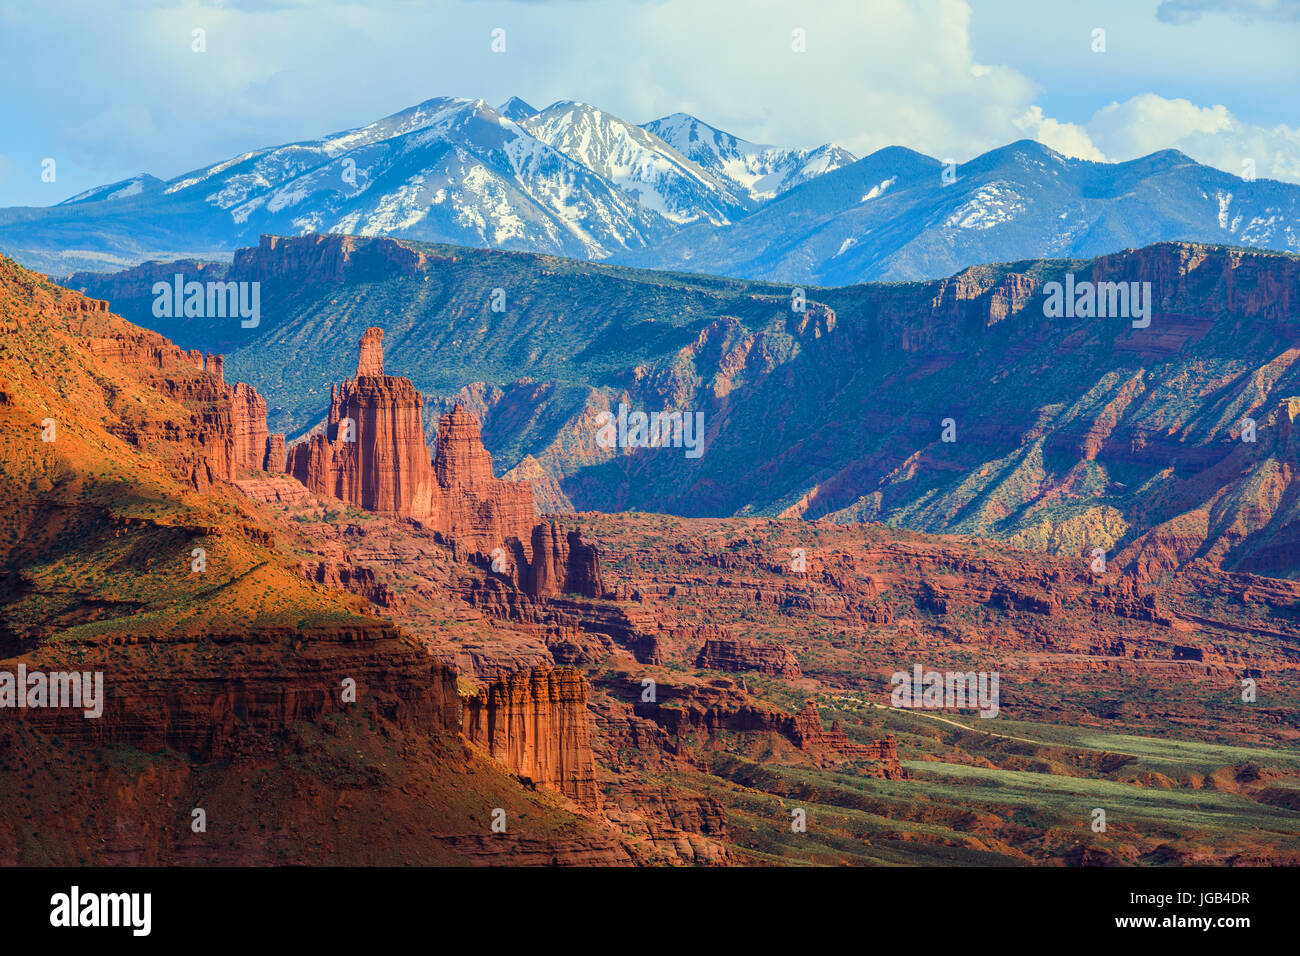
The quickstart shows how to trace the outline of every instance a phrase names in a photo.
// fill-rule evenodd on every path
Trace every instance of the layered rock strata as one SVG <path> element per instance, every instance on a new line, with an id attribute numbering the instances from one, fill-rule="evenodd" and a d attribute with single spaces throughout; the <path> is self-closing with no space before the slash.
<path id="1" fill-rule="evenodd" d="M 540 667 L 522 671 L 497 680 L 463 700 L 462 734 L 529 783 L 552 787 L 584 807 L 597 810 L 601 801 L 596 783 L 585 677 L 577 669 L 568 667 L 552 668 Z"/>
<path id="2" fill-rule="evenodd" d="M 136 416 L 112 423 L 109 430 L 130 445 L 159 452 L 174 472 L 197 490 L 207 490 L 216 482 L 232 482 L 242 470 L 263 471 L 274 456 L 275 439 L 283 444 L 283 436 L 268 435 L 265 399 L 246 383 L 225 384 L 222 356 L 182 350 L 158 334 L 124 325 L 107 334 L 93 335 L 86 339 L 87 350 L 100 361 L 116 369 L 127 369 L 142 383 L 182 405 L 189 413 L 189 420 L 164 423 L 156 419 Z M 86 308 L 81 311 L 105 313 L 107 303 L 97 303 L 105 308 Z"/>
<path id="3" fill-rule="evenodd" d="M 749 641 L 718 639 L 713 639 L 706 642 L 699 652 L 696 661 L 696 667 L 735 672 L 749 671 L 789 679 L 798 678 L 801 674 L 796 660 L 785 645 L 764 645 Z"/>

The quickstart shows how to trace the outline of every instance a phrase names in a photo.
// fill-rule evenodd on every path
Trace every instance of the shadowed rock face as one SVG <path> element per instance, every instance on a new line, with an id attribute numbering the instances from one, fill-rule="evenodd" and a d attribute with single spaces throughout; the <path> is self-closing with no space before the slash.
<path id="1" fill-rule="evenodd" d="M 126 368 L 145 385 L 189 408 L 189 419 L 164 424 L 146 417 L 112 423 L 109 430 L 136 447 L 164 447 L 172 472 L 198 490 L 206 490 L 216 482 L 232 481 L 240 470 L 264 470 L 271 445 L 267 424 L 265 399 L 252 387 L 242 382 L 231 386 L 224 382 L 222 356 L 182 350 L 157 334 L 122 323 L 86 337 L 85 348 L 101 362 Z M 106 302 L 83 300 L 77 312 L 108 316 Z"/>
<path id="2" fill-rule="evenodd" d="M 569 593 L 598 598 L 604 594 L 598 549 L 582 540 L 581 532 L 575 530 L 565 533 L 554 521 L 536 525 L 532 530 L 532 561 L 525 564 L 521 561 L 520 583 L 522 588 L 535 599 L 544 600 L 561 593 Z M 522 559 L 522 546 L 517 551 L 517 556 Z"/>
<path id="3" fill-rule="evenodd" d="M 275 434 L 268 437 L 266 452 L 262 466 L 265 471 L 275 473 L 282 473 L 285 468 L 285 436 L 281 434 Z"/>
<path id="4" fill-rule="evenodd" d="M 784 645 L 764 645 L 748 641 L 725 639 L 709 639 L 697 655 L 696 667 L 735 672 L 749 671 L 787 678 L 797 678 L 801 676 L 796 659 Z"/>

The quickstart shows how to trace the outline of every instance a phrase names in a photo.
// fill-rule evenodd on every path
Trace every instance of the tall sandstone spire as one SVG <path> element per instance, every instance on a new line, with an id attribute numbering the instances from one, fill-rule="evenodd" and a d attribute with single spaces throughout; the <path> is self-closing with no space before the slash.
<path id="1" fill-rule="evenodd" d="M 457 405 L 439 421 L 434 470 L 437 486 L 431 517 L 435 526 L 457 540 L 486 551 L 504 545 L 512 539 L 528 543 L 537 520 L 531 486 L 525 482 L 506 481 L 494 477 L 492 458 L 482 443 L 479 421 Z"/>
<path id="2" fill-rule="evenodd" d="M 420 519 L 469 549 L 488 553 L 513 541 L 530 542 L 536 519 L 531 487 L 527 483 L 504 481 L 493 476 L 491 457 L 483 445 L 478 421 L 458 406 L 442 417 L 437 434 L 437 459 L 431 462 L 422 426 L 423 397 L 406 378 L 384 374 L 383 330 L 369 327 L 361 337 L 357 376 L 332 390 L 330 407 L 324 428 L 290 448 L 288 471 L 309 489 L 377 513 Z"/>
<path id="3" fill-rule="evenodd" d="M 288 471 L 314 493 L 331 496 L 375 513 L 426 518 L 430 514 L 434 481 L 422 424 L 423 398 L 408 379 L 383 374 L 382 330 L 370 327 L 362 337 L 357 376 L 331 389 L 331 402 L 324 428 L 289 449 Z"/>
<path id="4" fill-rule="evenodd" d="M 364 332 L 360 342 L 360 352 L 356 376 L 359 378 L 365 376 L 384 377 L 383 353 L 382 348 L 383 332 L 381 328 L 371 327 Z"/>

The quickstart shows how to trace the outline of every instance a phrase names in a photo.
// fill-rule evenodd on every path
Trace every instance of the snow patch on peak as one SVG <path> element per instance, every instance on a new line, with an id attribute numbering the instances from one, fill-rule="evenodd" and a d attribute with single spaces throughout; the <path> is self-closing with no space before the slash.
<path id="1" fill-rule="evenodd" d="M 861 202 L 865 202 L 877 198 L 892 186 L 896 182 L 898 177 L 894 176 L 875 185 L 862 197 Z"/>
<path id="2" fill-rule="evenodd" d="M 1026 209 L 1027 205 L 1009 182 L 999 180 L 981 186 L 971 198 L 964 203 L 945 220 L 944 226 L 965 229 L 985 230 L 1010 222 Z"/>

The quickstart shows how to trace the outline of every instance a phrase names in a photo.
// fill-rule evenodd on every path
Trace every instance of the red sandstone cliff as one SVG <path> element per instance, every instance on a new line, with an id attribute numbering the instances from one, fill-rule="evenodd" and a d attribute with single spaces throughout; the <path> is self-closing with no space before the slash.
<path id="1" fill-rule="evenodd" d="M 314 276 L 321 281 L 341 281 L 357 272 L 409 275 L 421 272 L 429 261 L 439 261 L 439 257 L 417 251 L 405 243 L 384 237 L 370 238 L 329 234 L 288 237 L 262 235 L 257 247 L 239 249 L 235 252 L 231 273 L 261 281 L 280 279 L 298 282 L 304 274 Z"/>
<path id="2" fill-rule="evenodd" d="M 324 429 L 290 448 L 287 470 L 314 493 L 330 496 L 381 514 L 423 517 L 430 515 L 434 481 L 421 421 L 423 398 L 407 379 L 382 374 L 381 330 L 371 328 L 363 338 L 357 376 L 331 391 L 331 403 Z"/>
<path id="3" fill-rule="evenodd" d="M 96 359 L 133 375 L 139 381 L 188 409 L 190 420 L 162 422 L 154 418 L 131 414 L 107 426 L 116 435 L 133 446 L 160 450 L 174 472 L 198 490 L 206 490 L 216 482 L 233 482 L 240 469 L 262 470 L 273 444 L 267 428 L 265 401 L 256 390 L 243 382 L 230 387 L 224 380 L 222 356 L 182 350 L 158 334 L 121 323 L 109 330 L 87 328 L 86 348 Z M 107 313 L 107 303 L 84 300 L 80 312 Z"/>
<path id="4" fill-rule="evenodd" d="M 750 641 L 722 639 L 709 639 L 702 647 L 696 659 L 696 667 L 735 672 L 750 671 L 790 679 L 799 678 L 801 674 L 796 660 L 787 647 L 779 644 L 766 645 Z"/>
<path id="5" fill-rule="evenodd" d="M 516 554 L 515 570 L 535 562 L 519 561 L 525 541 L 539 549 L 533 532 L 537 524 L 531 486 L 494 477 L 492 459 L 482 442 L 479 422 L 458 405 L 439 420 L 436 457 L 430 462 L 422 425 L 423 398 L 408 379 L 384 374 L 381 328 L 369 328 L 361 339 L 357 375 L 332 391 L 330 408 L 323 428 L 289 449 L 286 470 L 316 494 L 331 496 L 373 512 L 420 519 L 467 550 L 489 554 L 499 548 Z M 594 593 L 599 584 L 598 566 L 589 547 L 571 535 L 564 544 L 542 549 L 545 566 L 523 581 L 537 581 L 547 594 L 564 587 L 569 576 L 581 584 L 581 593 Z"/>
<path id="6" fill-rule="evenodd" d="M 436 525 L 458 541 L 485 551 L 504 545 L 512 538 L 521 541 L 530 540 L 536 517 L 531 487 L 527 483 L 505 481 L 494 477 L 491 456 L 483 446 L 479 422 L 458 405 L 440 419 L 434 468 L 438 488 L 431 509 L 431 515 Z"/>
<path id="7" fill-rule="evenodd" d="M 527 781 L 554 788 L 588 809 L 597 809 L 601 802 L 596 783 L 585 677 L 576 668 L 538 668 L 518 672 L 498 680 L 464 700 L 462 734 Z"/>
<path id="8" fill-rule="evenodd" d="M 535 525 L 531 533 L 532 559 L 525 563 L 522 559 L 522 545 L 515 549 L 520 570 L 518 581 L 522 589 L 535 598 L 543 600 L 559 594 L 577 594 L 589 597 L 601 597 L 604 593 L 604 585 L 601 577 L 599 554 L 596 547 L 583 541 L 580 531 L 565 532 L 553 521 Z"/>
<path id="9" fill-rule="evenodd" d="M 239 382 L 234 387 L 231 394 L 233 437 L 236 466 L 245 469 L 262 470 L 265 464 L 269 442 L 265 401 L 257 391 L 245 383 Z"/>

